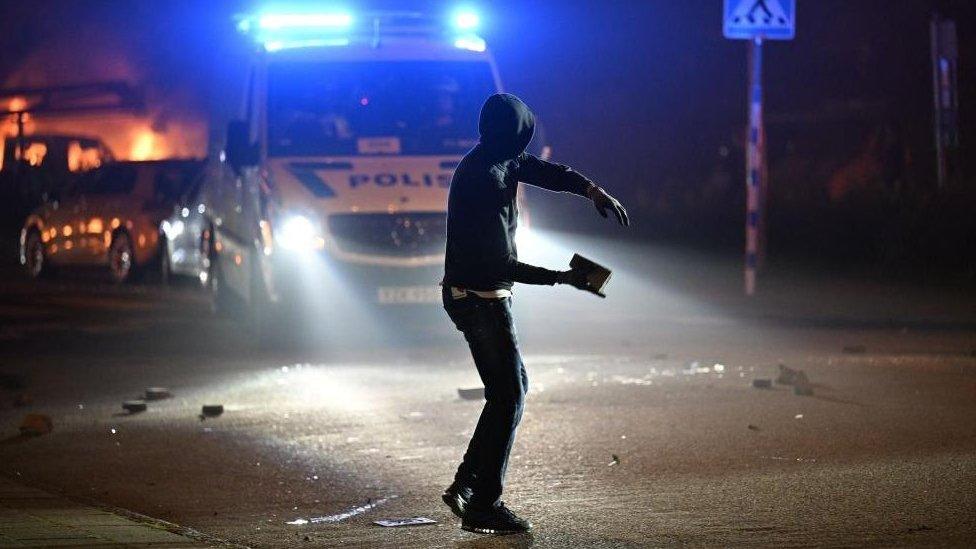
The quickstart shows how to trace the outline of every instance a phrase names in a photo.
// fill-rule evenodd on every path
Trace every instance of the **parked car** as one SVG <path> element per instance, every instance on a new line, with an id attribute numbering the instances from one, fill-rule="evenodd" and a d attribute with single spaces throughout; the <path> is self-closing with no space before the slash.
<path id="1" fill-rule="evenodd" d="M 15 136 L 0 136 L 0 248 L 13 245 L 27 215 L 43 203 L 46 197 L 62 192 L 86 172 L 113 161 L 112 153 L 104 143 L 96 138 L 77 135 L 59 134 L 35 134 L 19 138 Z"/>
<path id="2" fill-rule="evenodd" d="M 55 268 L 97 267 L 106 269 L 112 281 L 123 282 L 154 267 L 164 278 L 169 272 L 166 254 L 160 254 L 160 243 L 166 239 L 160 229 L 162 221 L 199 178 L 203 162 L 192 160 L 167 160 L 147 162 L 115 162 L 86 173 L 67 189 L 53 195 L 27 217 L 20 236 L 20 259 L 28 276 L 36 278 Z"/>

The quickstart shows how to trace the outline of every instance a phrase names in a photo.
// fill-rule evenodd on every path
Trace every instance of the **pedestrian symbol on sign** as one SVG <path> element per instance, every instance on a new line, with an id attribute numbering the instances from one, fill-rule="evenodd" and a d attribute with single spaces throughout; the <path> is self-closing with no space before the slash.
<path id="1" fill-rule="evenodd" d="M 724 33 L 727 38 L 750 39 L 758 38 L 765 39 L 792 39 L 794 35 L 795 9 L 795 0 L 725 0 L 724 21 Z"/>
<path id="2" fill-rule="evenodd" d="M 745 24 L 744 18 L 748 23 L 753 25 L 761 23 L 767 25 L 775 23 L 781 25 L 787 25 L 788 21 L 782 11 L 774 14 L 767 5 L 766 0 L 755 0 L 755 2 L 745 15 L 737 14 L 733 14 L 733 22 L 736 24 Z"/>

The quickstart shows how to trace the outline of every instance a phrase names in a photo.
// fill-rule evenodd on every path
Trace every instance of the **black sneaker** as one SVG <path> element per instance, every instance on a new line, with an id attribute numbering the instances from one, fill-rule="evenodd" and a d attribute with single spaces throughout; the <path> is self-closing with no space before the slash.
<path id="1" fill-rule="evenodd" d="M 494 506 L 485 510 L 469 508 L 462 518 L 462 529 L 469 532 L 500 535 L 524 533 L 529 531 L 533 528 L 530 522 L 519 517 L 505 506 L 502 501 Z"/>
<path id="2" fill-rule="evenodd" d="M 469 488 L 453 484 L 446 489 L 442 496 L 444 502 L 458 518 L 463 518 L 473 491 Z"/>

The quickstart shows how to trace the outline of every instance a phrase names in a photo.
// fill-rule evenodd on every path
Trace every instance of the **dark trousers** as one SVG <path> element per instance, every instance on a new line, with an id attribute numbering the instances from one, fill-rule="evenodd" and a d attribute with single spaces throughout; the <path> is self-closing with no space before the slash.
<path id="1" fill-rule="evenodd" d="M 521 417 L 528 388 L 528 378 L 520 355 L 512 316 L 510 298 L 486 299 L 469 294 L 461 299 L 453 299 L 447 287 L 443 296 L 445 309 L 456 326 L 464 335 L 484 386 L 486 402 L 469 445 L 455 476 L 455 485 L 473 490 L 470 507 L 483 508 L 495 504 L 501 495 L 510 452 Z"/>

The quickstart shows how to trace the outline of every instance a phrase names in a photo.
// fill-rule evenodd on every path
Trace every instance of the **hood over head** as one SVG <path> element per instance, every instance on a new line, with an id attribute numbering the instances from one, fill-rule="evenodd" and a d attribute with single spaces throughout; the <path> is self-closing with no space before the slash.
<path id="1" fill-rule="evenodd" d="M 499 93 L 491 96 L 486 100 L 481 110 L 479 123 L 480 143 L 492 156 L 499 158 L 514 158 L 523 152 L 531 140 L 535 130 L 535 117 L 527 105 L 514 95 L 505 93 Z"/>

